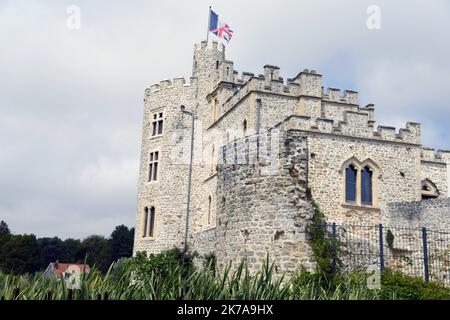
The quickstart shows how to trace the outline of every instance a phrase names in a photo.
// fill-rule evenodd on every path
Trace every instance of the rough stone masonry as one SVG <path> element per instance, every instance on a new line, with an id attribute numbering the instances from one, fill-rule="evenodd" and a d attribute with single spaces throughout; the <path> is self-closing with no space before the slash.
<path id="1" fill-rule="evenodd" d="M 447 167 L 450 162 L 450 151 L 426 149 L 421 144 L 420 124 L 408 122 L 403 129 L 375 125 L 375 109 L 373 105 L 359 106 L 357 92 L 332 88 L 324 90 L 320 73 L 306 69 L 291 79 L 283 79 L 277 66 L 265 65 L 262 74 L 235 71 L 233 61 L 226 60 L 224 45 L 203 42 L 194 47 L 192 76 L 188 82 L 183 78 L 165 80 L 148 88 L 145 92 L 144 116 L 134 252 L 156 253 L 175 247 L 183 247 L 186 233 L 190 250 L 199 252 L 200 257 L 215 253 L 219 267 L 246 260 L 253 271 L 259 268 L 267 255 L 274 259 L 278 272 L 294 270 L 301 265 L 311 268 L 314 264 L 305 229 L 312 216 L 310 195 L 324 213 L 328 222 L 365 224 L 369 225 L 394 222 L 450 230 L 448 215 L 448 186 Z M 181 105 L 195 114 L 194 147 L 189 220 L 186 228 L 192 116 L 181 111 Z"/>

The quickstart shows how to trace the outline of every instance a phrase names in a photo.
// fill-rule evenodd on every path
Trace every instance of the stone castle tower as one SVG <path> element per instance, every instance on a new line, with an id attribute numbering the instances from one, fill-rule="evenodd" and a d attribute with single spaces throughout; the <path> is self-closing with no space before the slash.
<path id="1" fill-rule="evenodd" d="M 301 265 L 312 266 L 306 230 L 312 214 L 311 199 L 315 201 L 330 222 L 342 223 L 353 222 L 370 225 L 391 222 L 449 228 L 448 210 L 443 213 L 442 207 L 448 208 L 448 190 L 447 165 L 450 161 L 450 152 L 422 148 L 420 140 L 420 124 L 410 123 L 398 131 L 394 128 L 375 125 L 375 110 L 373 105 L 359 106 L 357 92 L 330 88 L 324 91 L 321 75 L 314 71 L 305 70 L 292 79 L 283 80 L 278 67 L 266 65 L 261 75 L 245 72 L 241 74 L 234 70 L 233 62 L 225 59 L 225 48 L 217 43 L 202 42 L 194 48 L 192 77 L 189 82 L 182 78 L 163 81 L 146 89 L 134 252 L 144 251 L 152 253 L 185 245 L 185 236 L 190 249 L 204 255 L 215 252 L 219 266 L 246 259 L 251 268 L 258 268 L 268 253 L 275 260 L 280 270 L 291 270 Z M 413 220 L 392 210 L 401 202 L 421 209 L 423 199 L 438 198 L 435 211 L 417 214 Z M 191 148 L 192 116 L 181 110 L 181 106 L 195 114 L 191 193 L 188 197 Z M 188 221 L 186 211 L 190 199 Z"/>

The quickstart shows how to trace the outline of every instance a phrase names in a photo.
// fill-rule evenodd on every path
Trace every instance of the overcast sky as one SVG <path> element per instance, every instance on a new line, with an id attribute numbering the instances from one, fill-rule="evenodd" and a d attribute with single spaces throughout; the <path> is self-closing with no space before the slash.
<path id="1" fill-rule="evenodd" d="M 0 220 L 5 220 L 14 233 L 33 233 L 38 236 L 83 237 L 92 234 L 109 235 L 117 224 L 134 226 L 144 90 L 151 84 L 166 78 L 191 75 L 193 44 L 205 40 L 209 4 L 236 32 L 227 50 L 227 58 L 234 61 L 237 70 L 261 73 L 265 64 L 279 65 L 284 78 L 292 77 L 305 68 L 314 69 L 324 75 L 325 86 L 359 90 L 361 105 L 375 103 L 378 123 L 399 127 L 410 121 L 422 122 L 423 144 L 436 148 L 450 149 L 449 129 L 450 111 L 450 2 L 446 0 L 388 1 L 308 1 L 252 0 L 202 1 L 96 0 L 76 1 L 0 0 Z M 381 30 L 369 30 L 366 25 L 368 6 L 376 4 L 381 8 Z M 70 30 L 67 26 L 67 7 L 77 5 L 81 10 L 81 30 Z"/>

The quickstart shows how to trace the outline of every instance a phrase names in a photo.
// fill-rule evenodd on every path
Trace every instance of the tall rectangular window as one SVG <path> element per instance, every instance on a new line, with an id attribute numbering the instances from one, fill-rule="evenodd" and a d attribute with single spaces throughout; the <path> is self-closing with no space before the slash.
<path id="1" fill-rule="evenodd" d="M 155 218 L 155 209 L 156 208 L 152 207 L 150 209 L 150 214 L 149 221 L 150 219 L 149 230 L 149 237 L 154 237 Z"/>
<path id="2" fill-rule="evenodd" d="M 144 221 L 143 236 L 144 238 L 148 237 L 152 238 L 154 237 L 155 225 L 155 208 L 153 207 L 150 208 L 150 210 L 147 206 L 144 210 Z"/>
<path id="3" fill-rule="evenodd" d="M 356 190 L 357 170 L 352 166 L 350 166 L 346 168 L 346 179 L 345 184 L 346 198 L 346 202 L 353 203 L 357 202 L 356 201 Z"/>
<path id="4" fill-rule="evenodd" d="M 368 168 L 366 167 L 361 173 L 361 200 L 362 204 L 368 205 L 372 205 L 373 200 L 372 199 L 372 175 L 373 177 L 372 171 Z"/>
<path id="5" fill-rule="evenodd" d="M 153 114 L 152 125 L 151 132 L 152 130 L 152 136 L 156 136 L 161 135 L 163 134 L 164 120 L 164 116 L 162 112 L 158 113 Z"/>
<path id="6" fill-rule="evenodd" d="M 144 238 L 147 237 L 148 223 L 148 208 L 145 208 L 144 211 L 144 219 L 143 236 Z"/>
<path id="7" fill-rule="evenodd" d="M 149 161 L 148 180 L 149 182 L 153 181 L 157 181 L 158 175 L 159 154 L 159 152 L 158 151 L 154 151 L 156 152 L 151 152 L 149 155 Z"/>
<path id="8" fill-rule="evenodd" d="M 210 226 L 211 224 L 211 210 L 212 202 L 212 198 L 213 197 L 209 196 L 208 201 L 208 210 L 207 221 L 207 225 Z"/>
<path id="9" fill-rule="evenodd" d="M 215 122 L 217 119 L 217 105 L 218 103 L 217 98 L 213 98 L 212 100 L 211 117 L 212 122 Z"/>

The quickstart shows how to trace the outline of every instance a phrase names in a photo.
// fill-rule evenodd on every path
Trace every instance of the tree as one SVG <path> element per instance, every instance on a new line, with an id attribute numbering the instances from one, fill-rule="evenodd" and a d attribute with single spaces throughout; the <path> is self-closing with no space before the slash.
<path id="1" fill-rule="evenodd" d="M 79 253 L 83 259 L 86 258 L 86 261 L 91 267 L 95 266 L 103 272 L 107 271 L 111 263 L 111 249 L 109 245 L 109 241 L 105 237 L 97 235 L 93 235 L 88 237 L 81 242 L 80 251 Z"/>
<path id="2" fill-rule="evenodd" d="M 8 225 L 4 221 L 0 221 L 0 252 L 4 243 L 5 243 L 10 239 L 11 235 Z"/>
<path id="3" fill-rule="evenodd" d="M 112 262 L 124 257 L 131 257 L 133 248 L 134 234 L 134 228 L 130 229 L 123 225 L 117 226 L 108 240 L 104 236 L 93 235 L 87 238 L 82 241 L 74 239 L 68 239 L 64 241 L 57 237 L 36 239 L 35 235 L 12 235 L 7 224 L 3 220 L 0 223 L 0 268 L 6 272 L 15 274 L 30 273 L 45 269 L 49 263 L 57 261 L 68 263 L 84 263 L 85 260 L 91 267 L 96 266 L 100 271 L 105 272 L 108 270 Z"/>
<path id="4" fill-rule="evenodd" d="M 7 273 L 16 274 L 33 273 L 39 270 L 40 266 L 40 249 L 38 241 L 34 235 L 14 235 L 3 245 L 0 254 L 0 269 L 4 270 Z"/>
<path id="5" fill-rule="evenodd" d="M 85 257 L 80 254 L 81 246 L 81 241 L 77 239 L 73 239 L 69 238 L 69 239 L 64 240 L 63 245 L 64 243 L 65 251 L 65 257 L 63 261 L 70 263 L 83 263 L 84 258 Z"/>
<path id="6" fill-rule="evenodd" d="M 115 228 L 110 237 L 111 255 L 111 261 L 116 261 L 123 257 L 131 257 L 133 252 L 134 232 L 134 228 L 129 229 L 129 228 L 123 225 L 120 225 Z"/>
<path id="7" fill-rule="evenodd" d="M 38 241 L 41 251 L 40 261 L 41 269 L 45 269 L 49 264 L 49 263 L 57 261 L 64 262 L 72 262 L 71 258 L 68 257 L 64 243 L 61 239 L 55 237 L 53 238 L 44 238 L 38 239 Z"/>

